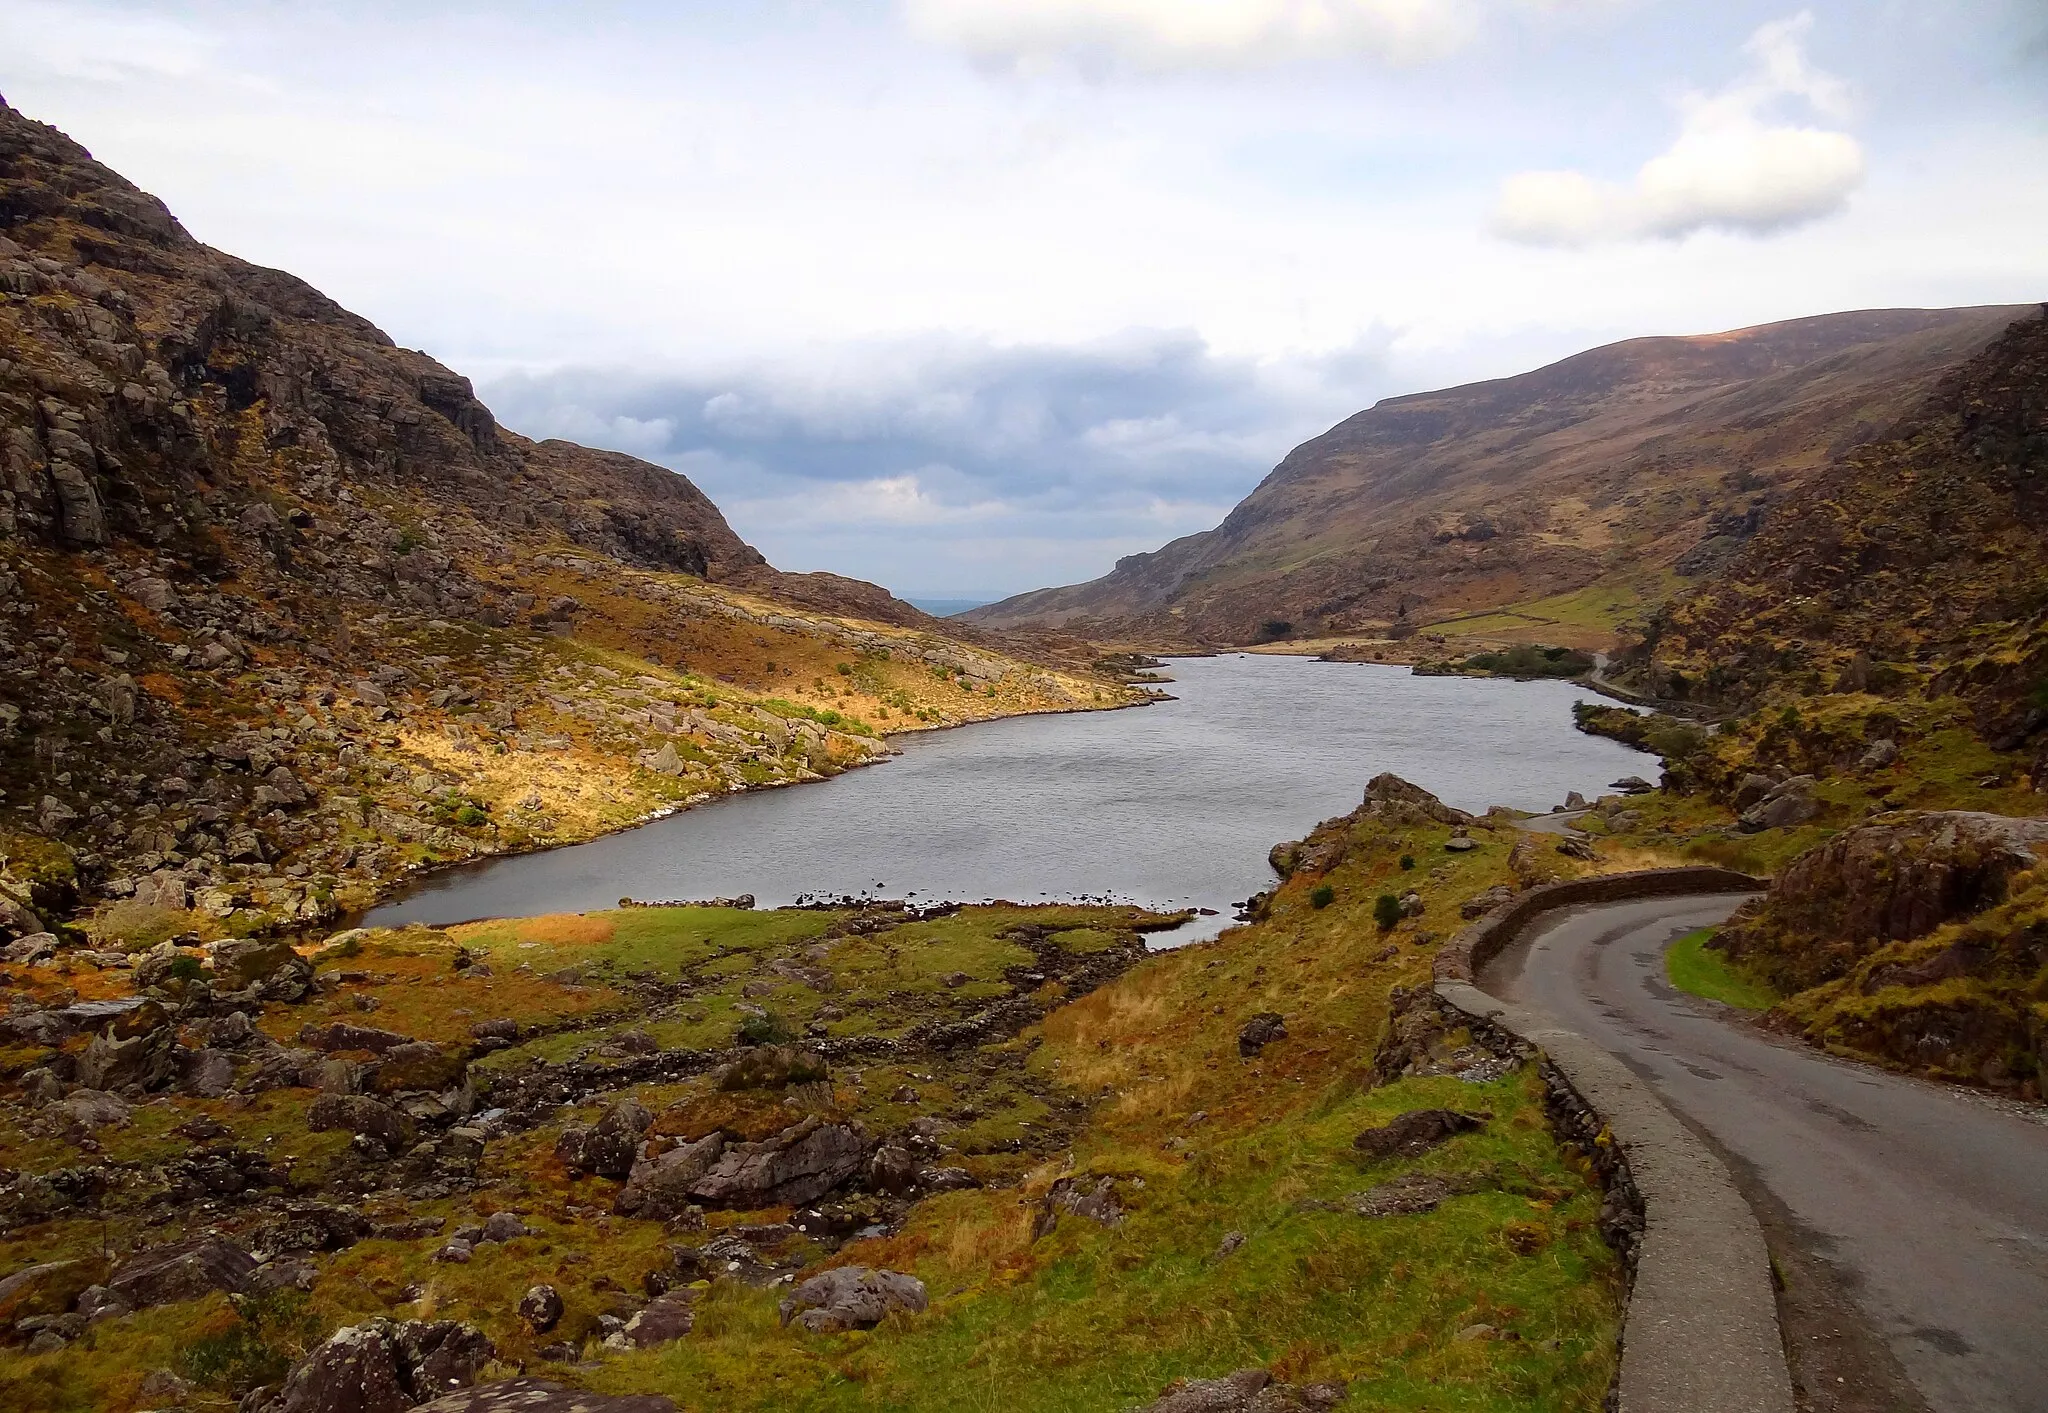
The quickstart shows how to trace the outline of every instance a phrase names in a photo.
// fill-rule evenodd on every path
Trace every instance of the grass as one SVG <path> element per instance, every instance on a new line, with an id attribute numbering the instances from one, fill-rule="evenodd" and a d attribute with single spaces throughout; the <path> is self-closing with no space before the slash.
<path id="1" fill-rule="evenodd" d="M 1514 831 L 1474 829 L 1479 848 L 1452 855 L 1443 825 L 1395 826 L 1363 814 L 1329 822 L 1312 837 L 1329 866 L 1284 883 L 1261 923 L 1143 960 L 1112 983 L 1067 1001 L 1048 984 L 1042 1021 L 985 1044 L 836 1063 L 829 1080 L 784 1091 L 720 1092 L 710 1074 L 636 1089 L 663 1134 L 766 1137 L 806 1114 L 856 1118 L 879 1136 L 922 1121 L 985 1186 L 925 1200 L 889 1235 L 850 1244 L 830 1259 L 915 1272 L 931 1290 L 932 1310 L 864 1333 L 816 1337 L 778 1326 L 775 1290 L 712 1285 L 691 1336 L 661 1350 L 602 1354 L 554 1373 L 600 1390 L 664 1392 L 689 1409 L 1101 1411 L 1149 1402 L 1169 1381 L 1260 1365 L 1289 1380 L 1347 1379 L 1353 1407 L 1493 1413 L 1597 1407 L 1613 1372 L 1622 1296 L 1618 1265 L 1596 1230 L 1601 1193 L 1546 1126 L 1539 1079 L 1526 1069 L 1481 1086 L 1439 1076 L 1376 1086 L 1370 1069 L 1395 987 L 1421 984 L 1465 897 L 1507 879 Z M 434 1038 L 455 1038 L 475 1017 L 506 1015 L 553 1030 L 492 1057 L 485 1070 L 583 1053 L 631 1025 L 672 1046 L 727 1044 L 746 1003 L 831 1034 L 892 1033 L 975 1013 L 1056 950 L 1080 959 L 1133 944 L 1136 909 L 1004 905 L 904 923 L 853 910 L 643 908 L 374 934 L 320 970 L 349 976 L 319 1001 L 263 1017 L 273 1035 L 331 1016 Z M 371 1216 L 437 1215 L 451 1226 L 516 1209 L 537 1234 L 455 1266 L 430 1260 L 440 1238 L 367 1241 L 322 1259 L 310 1309 L 323 1330 L 373 1316 L 466 1319 L 490 1335 L 507 1365 L 532 1359 L 538 1340 L 516 1320 L 516 1292 L 543 1279 L 559 1289 L 569 1310 L 555 1338 L 589 1336 L 665 1259 L 666 1242 L 699 1244 L 730 1224 L 786 1220 L 787 1210 L 706 1213 L 706 1234 L 609 1214 L 617 1183 L 567 1172 L 553 1152 L 563 1124 L 594 1119 L 602 1099 L 490 1144 L 477 1191 L 408 1204 L 374 1197 Z M 0 1393 L 33 1410 L 135 1409 L 142 1373 L 174 1362 L 180 1339 L 224 1333 L 235 1317 L 213 1298 L 94 1327 L 81 1353 L 20 1361 Z M 292 1156 L 309 1184 L 346 1150 L 345 1135 L 306 1133 L 303 1092 L 277 1089 L 246 1103 L 166 1099 L 117 1141 L 154 1154 L 176 1119 L 203 1111 L 234 1127 L 238 1143 Z M 1408 1109 L 1446 1105 L 1492 1117 L 1421 1159 L 1368 1162 L 1351 1145 L 1356 1133 Z M 119 1209 L 108 1222 L 55 1222 L 0 1237 L 0 1273 L 47 1254 L 175 1237 Z M 1347 1196 L 1414 1168 L 1475 1174 L 1474 1190 L 1422 1215 L 1366 1219 L 1345 1208 Z M 1044 1195 L 1064 1175 L 1111 1180 L 1127 1217 L 1112 1228 L 1070 1215 L 1036 1235 Z M 1264 1010 L 1284 1015 L 1288 1034 L 1252 1059 L 1239 1054 L 1238 1029 Z M 1413 888 L 1423 912 L 1376 926 L 1375 898 Z M 453 966 L 458 946 L 488 964 L 481 978 Z M 1217 1247 L 1232 1230 L 1248 1239 L 1226 1258 Z M 1512 1338 L 1460 1339 L 1482 1323 Z M 66 1161 L 54 1143 L 36 1167 Z"/>
<path id="2" fill-rule="evenodd" d="M 1689 933 L 1672 944 L 1665 953 L 1666 972 L 1672 985 L 1687 993 L 1747 1011 L 1758 1012 L 1770 1009 L 1781 998 L 1769 986 L 1744 974 L 1718 953 L 1708 948 L 1705 943 L 1718 930 L 1709 926 Z"/>

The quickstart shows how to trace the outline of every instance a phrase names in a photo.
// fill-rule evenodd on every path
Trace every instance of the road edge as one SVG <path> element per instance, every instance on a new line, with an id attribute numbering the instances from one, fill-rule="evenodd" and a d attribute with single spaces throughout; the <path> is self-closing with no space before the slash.
<path id="1" fill-rule="evenodd" d="M 1542 1012 L 1502 1001 L 1477 987 L 1477 971 L 1542 916 L 1569 907 L 1666 897 L 1760 891 L 1765 881 L 1732 870 L 1700 867 L 1663 869 L 1571 880 L 1531 889 L 1458 933 L 1436 956 L 1433 989 L 1440 1000 L 1480 1025 L 1502 1029 L 1542 1052 L 1559 1079 L 1605 1128 L 1598 1140 L 1613 1144 L 1642 1203 L 1643 1235 L 1636 1251 L 1623 1329 L 1617 1390 L 1620 1413 L 1791 1413 L 1796 1405 L 1779 1322 L 1769 1252 L 1758 1220 L 1723 1163 L 1620 1059 Z"/>

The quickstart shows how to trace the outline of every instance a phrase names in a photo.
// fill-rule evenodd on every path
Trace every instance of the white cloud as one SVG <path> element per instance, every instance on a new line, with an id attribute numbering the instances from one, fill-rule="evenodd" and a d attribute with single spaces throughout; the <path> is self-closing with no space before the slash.
<path id="1" fill-rule="evenodd" d="M 1102 55 L 1152 69 L 1245 67 L 1354 53 L 1403 64 L 1436 58 L 1462 47 L 1477 31 L 1485 6 L 1481 0 L 903 0 L 902 11 L 914 34 L 985 60 L 1030 67 L 1061 58 Z"/>
<path id="2" fill-rule="evenodd" d="M 1644 164 L 1631 184 L 1610 183 L 1572 170 L 1523 172 L 1504 182 L 1492 224 L 1499 235 L 1526 244 L 1578 246 L 1605 240 L 1679 238 L 1711 228 L 1765 236 L 1841 211 L 1865 175 L 1865 155 L 1856 139 L 1843 131 L 1772 120 L 1772 111 L 1786 100 L 1800 100 L 1818 117 L 1842 120 L 1850 107 L 1844 84 L 1809 65 L 1801 45 L 1812 19 L 1804 13 L 1761 27 L 1744 47 L 1753 64 L 1743 76 L 1719 93 L 1686 95 L 1680 102 L 1681 131 L 1668 149 Z"/>

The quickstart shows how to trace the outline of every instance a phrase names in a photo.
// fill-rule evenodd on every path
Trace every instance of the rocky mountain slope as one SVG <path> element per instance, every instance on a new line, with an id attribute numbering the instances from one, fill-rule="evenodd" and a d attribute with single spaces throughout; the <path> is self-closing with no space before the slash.
<path id="1" fill-rule="evenodd" d="M 250 265 L 196 242 L 165 209 L 61 134 L 0 104 L 0 887 L 10 934 L 79 913 L 96 938 L 116 947 L 189 930 L 253 932 L 326 918 L 421 865 L 586 836 L 732 789 L 809 779 L 886 752 L 879 733 L 1015 712 L 1123 704 L 1125 688 L 1010 655 L 984 635 L 947 629 L 876 587 L 832 576 L 778 574 L 684 477 L 631 458 L 507 432 L 457 375 L 284 273 Z"/>
<path id="2" fill-rule="evenodd" d="M 1596 349 L 1517 377 L 1383 401 L 1297 448 L 1217 528 L 1120 561 L 1113 573 L 1087 584 L 1023 594 L 967 615 L 984 624 L 1055 623 L 1135 641 L 1240 644 L 1274 638 L 1402 632 L 1459 614 L 1529 603 L 1602 582 L 1634 595 L 1722 565 L 1778 501 L 1840 453 L 1874 436 L 2026 310 L 1998 308 L 1846 312 L 1700 337 L 1637 339 Z"/>
<path id="3" fill-rule="evenodd" d="M 1883 434 L 1835 461 L 1788 496 L 1723 572 L 1654 616 L 1622 656 L 1622 676 L 1661 695 L 1739 706 L 1770 693 L 1873 692 L 1881 696 L 1957 694 L 1975 705 L 1981 734 L 1998 749 L 2016 749 L 2048 725 L 2048 311 L 2035 309 L 1953 373 Z"/>

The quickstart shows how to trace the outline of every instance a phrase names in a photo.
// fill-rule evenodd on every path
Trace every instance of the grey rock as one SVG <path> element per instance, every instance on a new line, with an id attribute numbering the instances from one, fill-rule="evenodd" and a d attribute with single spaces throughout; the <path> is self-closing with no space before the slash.
<path id="1" fill-rule="evenodd" d="M 1354 1139 L 1353 1146 L 1363 1152 L 1378 1158 L 1419 1155 L 1460 1133 L 1475 1130 L 1483 1126 L 1484 1118 L 1445 1109 L 1423 1109 L 1405 1112 L 1385 1125 L 1365 1130 Z"/>
<path id="2" fill-rule="evenodd" d="M 307 1114 L 308 1129 L 316 1132 L 340 1130 L 374 1139 L 390 1152 L 404 1151 L 412 1146 L 417 1132 L 413 1120 L 401 1111 L 367 1095 L 324 1094 L 311 1105 Z"/>
<path id="3" fill-rule="evenodd" d="M 538 1284 L 529 1288 L 522 1297 L 517 1308 L 520 1319 L 536 1334 L 546 1333 L 554 1328 L 564 1313 L 564 1303 L 559 1293 L 552 1285 Z"/>
<path id="4" fill-rule="evenodd" d="M 883 1269 L 850 1266 L 831 1269 L 800 1284 L 778 1307 L 784 1325 L 794 1323 L 816 1334 L 872 1328 L 895 1310 L 915 1315 L 928 1309 L 928 1296 L 924 1284 L 914 1277 Z"/>
<path id="5" fill-rule="evenodd" d="M 253 1288 L 257 1262 L 245 1251 L 220 1235 L 210 1234 L 140 1252 L 116 1270 L 106 1283 L 110 1294 L 135 1310 L 192 1299 L 212 1292 L 245 1293 Z"/>
<path id="6" fill-rule="evenodd" d="M 1257 1058 L 1265 1046 L 1286 1038 L 1287 1034 L 1283 1017 L 1277 1013 L 1265 1012 L 1252 1016 L 1240 1030 L 1238 1044 L 1240 1055 L 1245 1058 Z"/>
<path id="7" fill-rule="evenodd" d="M 607 1347 L 617 1349 L 647 1348 L 671 1342 L 688 1334 L 693 1327 L 696 1291 L 684 1288 L 665 1293 L 628 1319 L 620 1330 L 609 1335 L 604 1342 Z"/>
<path id="8" fill-rule="evenodd" d="M 756 1208 L 778 1205 L 798 1205 L 816 1200 L 862 1170 L 868 1147 L 865 1131 L 857 1124 L 827 1123 L 813 1115 L 764 1142 L 729 1145 L 708 1172 L 690 1187 L 691 1195 L 701 1204 Z"/>

